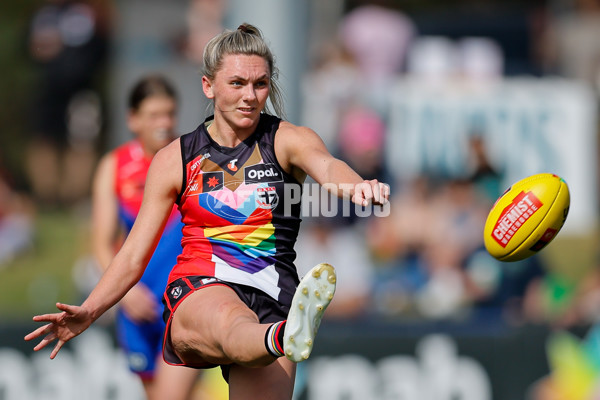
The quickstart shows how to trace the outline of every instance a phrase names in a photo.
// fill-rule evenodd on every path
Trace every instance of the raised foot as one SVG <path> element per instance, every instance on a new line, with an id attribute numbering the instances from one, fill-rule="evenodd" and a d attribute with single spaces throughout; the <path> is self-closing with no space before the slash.
<path id="1" fill-rule="evenodd" d="M 302 279 L 293 298 L 284 333 L 284 351 L 288 359 L 295 362 L 300 362 L 308 359 L 312 351 L 315 336 L 318 330 L 324 313 L 334 296 L 336 281 L 335 269 L 330 264 L 322 263 L 312 268 Z"/>

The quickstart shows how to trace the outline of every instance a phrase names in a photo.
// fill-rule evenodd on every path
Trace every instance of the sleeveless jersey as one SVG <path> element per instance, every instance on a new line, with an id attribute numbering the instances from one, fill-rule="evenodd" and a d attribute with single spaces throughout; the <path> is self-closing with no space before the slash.
<path id="1" fill-rule="evenodd" d="M 211 139 L 206 127 L 211 117 L 195 131 L 181 137 L 181 147 L 184 175 L 183 186 L 178 203 L 184 224 L 182 245 L 183 251 L 169 278 L 169 282 L 187 276 L 201 275 L 214 277 L 228 282 L 255 287 L 284 304 L 289 306 L 299 279 L 294 264 L 296 255 L 294 248 L 300 225 L 300 201 L 286 203 L 286 191 L 293 185 L 298 192 L 302 189 L 295 178 L 284 172 L 275 156 L 274 139 L 281 119 L 263 113 L 255 132 L 243 142 L 233 148 L 223 147 Z"/>
<path id="2" fill-rule="evenodd" d="M 127 234 L 131 229 L 141 206 L 147 173 L 152 159 L 146 156 L 139 141 L 133 140 L 122 145 L 114 150 L 116 165 L 114 186 L 118 204 L 119 219 Z M 182 224 L 180 215 L 175 205 L 159 242 L 152 257 L 147 266 L 141 280 L 157 297 L 159 304 L 163 296 L 170 270 L 175 265 L 177 256 L 181 253 Z"/>

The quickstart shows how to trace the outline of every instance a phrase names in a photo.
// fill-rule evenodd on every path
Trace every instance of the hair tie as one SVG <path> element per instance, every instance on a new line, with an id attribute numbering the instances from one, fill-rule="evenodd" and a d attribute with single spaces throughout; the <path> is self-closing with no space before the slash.
<path id="1" fill-rule="evenodd" d="M 249 34 L 253 33 L 251 31 L 246 25 L 242 24 L 243 25 L 239 25 L 237 29 L 245 33 L 249 33 Z"/>

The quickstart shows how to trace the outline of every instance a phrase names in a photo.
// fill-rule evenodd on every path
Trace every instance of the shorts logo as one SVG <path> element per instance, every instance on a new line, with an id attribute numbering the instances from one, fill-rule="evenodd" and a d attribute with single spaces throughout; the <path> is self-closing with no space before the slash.
<path id="1" fill-rule="evenodd" d="M 279 199 L 275 187 L 264 187 L 256 189 L 256 203 L 259 208 L 264 209 L 272 209 L 276 208 Z"/>
<path id="2" fill-rule="evenodd" d="M 142 372 L 146 370 L 148 366 L 148 362 L 147 358 L 145 354 L 140 352 L 134 352 L 136 353 L 131 353 L 128 357 L 129 366 L 130 366 L 132 370 L 140 372 Z"/>
<path id="3" fill-rule="evenodd" d="M 249 166 L 244 168 L 244 178 L 246 184 L 267 183 L 278 182 L 282 182 L 283 180 L 282 174 L 273 163 L 269 163 L 265 164 L 257 164 Z"/>
<path id="4" fill-rule="evenodd" d="M 179 286 L 172 288 L 171 292 L 171 296 L 175 299 L 177 299 L 181 296 L 182 292 L 182 288 Z"/>

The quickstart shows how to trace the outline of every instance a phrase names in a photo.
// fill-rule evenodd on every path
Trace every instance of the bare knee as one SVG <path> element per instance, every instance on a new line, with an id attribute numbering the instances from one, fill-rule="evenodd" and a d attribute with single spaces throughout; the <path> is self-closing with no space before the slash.
<path id="1" fill-rule="evenodd" d="M 251 316 L 240 316 L 230 321 L 229 325 L 224 328 L 222 344 L 224 353 L 236 364 L 248 367 L 263 367 L 273 363 L 276 359 L 267 352 L 264 342 L 264 337 L 267 329 L 267 325 L 262 325 L 253 312 Z"/>

